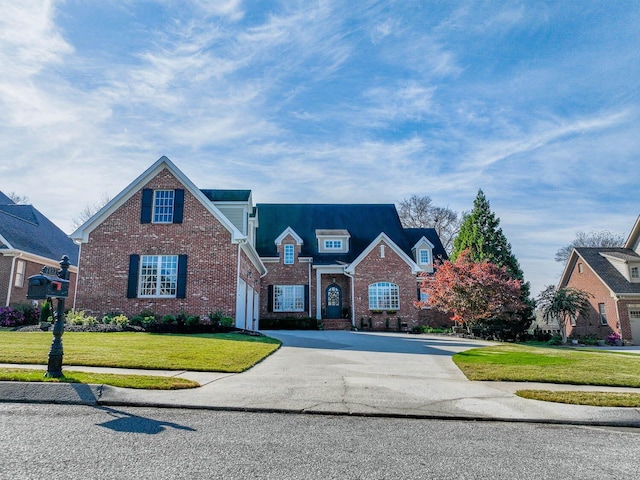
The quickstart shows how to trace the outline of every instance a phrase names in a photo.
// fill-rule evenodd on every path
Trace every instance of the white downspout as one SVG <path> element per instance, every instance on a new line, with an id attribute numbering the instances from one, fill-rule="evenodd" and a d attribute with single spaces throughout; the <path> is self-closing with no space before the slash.
<path id="1" fill-rule="evenodd" d="M 350 280 L 351 288 L 351 317 L 352 327 L 356 329 L 355 318 L 355 285 L 354 287 L 355 280 L 354 276 L 348 273 L 345 268 L 344 272 L 345 276 L 347 276 L 351 281 Z"/>
<path id="2" fill-rule="evenodd" d="M 322 319 L 321 314 L 321 276 L 320 272 L 317 268 L 316 271 L 316 303 L 317 301 L 316 308 L 316 317 L 317 321 Z"/>
<path id="3" fill-rule="evenodd" d="M 308 271 L 309 291 L 309 304 L 308 309 L 309 307 L 308 313 L 309 317 L 312 317 L 312 306 L 311 297 L 312 275 L 311 262 L 308 262 Z"/>
<path id="4" fill-rule="evenodd" d="M 76 274 L 74 293 L 73 304 L 72 302 L 72 307 L 75 312 L 76 308 L 76 304 L 78 288 L 79 281 L 80 275 L 80 264 L 81 258 L 82 242 L 81 242 L 77 245 L 79 246 L 78 255 L 78 262 Z"/>

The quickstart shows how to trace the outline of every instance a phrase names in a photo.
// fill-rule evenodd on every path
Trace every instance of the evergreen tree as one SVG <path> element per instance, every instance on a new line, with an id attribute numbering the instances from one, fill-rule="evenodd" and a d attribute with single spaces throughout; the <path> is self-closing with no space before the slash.
<path id="1" fill-rule="evenodd" d="M 526 330 L 530 324 L 534 308 L 534 302 L 530 298 L 530 284 L 524 281 L 523 273 L 516 258 L 511 251 L 511 247 L 499 225 L 500 221 L 491 210 L 489 203 L 481 189 L 480 189 L 474 201 L 474 207 L 471 213 L 465 215 L 458 235 L 454 241 L 454 247 L 451 256 L 452 262 L 465 250 L 469 251 L 471 259 L 476 262 L 488 261 L 500 267 L 505 267 L 511 278 L 521 281 L 521 300 L 525 306 L 521 312 L 522 321 L 519 327 L 522 331 Z"/>

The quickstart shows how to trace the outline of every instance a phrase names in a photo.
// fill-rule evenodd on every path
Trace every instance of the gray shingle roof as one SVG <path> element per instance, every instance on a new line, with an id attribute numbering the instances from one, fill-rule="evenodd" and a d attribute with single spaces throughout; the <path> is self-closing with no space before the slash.
<path id="1" fill-rule="evenodd" d="M 61 230 L 31 205 L 20 205 L 13 203 L 2 203 L 8 197 L 0 195 L 0 234 L 15 249 L 54 260 L 59 261 L 63 255 L 68 255 L 72 265 L 78 265 L 78 246 Z M 0 248 L 8 248 L 6 245 Z"/>
<path id="2" fill-rule="evenodd" d="M 313 257 L 316 264 L 334 264 L 338 262 L 350 263 L 383 232 L 408 255 L 413 258 L 411 249 L 423 235 L 434 245 L 433 256 L 446 258 L 446 253 L 434 229 L 403 229 L 394 204 L 258 204 L 259 226 L 256 237 L 256 248 L 260 257 L 276 257 L 277 251 L 274 241 L 287 227 L 291 227 L 304 241 L 301 253 L 302 257 Z M 316 230 L 347 230 L 350 235 L 350 249 L 348 253 L 319 253 L 316 236 Z"/>
<path id="3" fill-rule="evenodd" d="M 611 290 L 617 294 L 640 294 L 640 283 L 630 283 L 601 253 L 621 258 L 631 258 L 640 261 L 640 257 L 633 250 L 624 248 L 613 247 L 609 248 L 597 247 L 579 247 L 575 250 L 584 260 L 589 266 L 603 281 Z"/>

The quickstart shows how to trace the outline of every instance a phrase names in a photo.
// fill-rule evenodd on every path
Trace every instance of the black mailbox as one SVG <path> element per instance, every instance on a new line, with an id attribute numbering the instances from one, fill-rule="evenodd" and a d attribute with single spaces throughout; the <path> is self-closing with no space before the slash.
<path id="1" fill-rule="evenodd" d="M 69 280 L 63 279 L 56 276 L 41 274 L 28 277 L 28 288 L 27 299 L 43 300 L 49 298 L 67 298 L 69 290 Z"/>

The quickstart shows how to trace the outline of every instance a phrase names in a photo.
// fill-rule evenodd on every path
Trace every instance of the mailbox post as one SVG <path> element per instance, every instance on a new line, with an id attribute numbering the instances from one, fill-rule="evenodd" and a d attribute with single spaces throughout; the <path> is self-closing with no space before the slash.
<path id="1" fill-rule="evenodd" d="M 53 339 L 50 350 L 48 360 L 48 368 L 45 376 L 57 378 L 62 376 L 62 361 L 63 355 L 62 336 L 64 332 L 64 312 L 65 298 L 68 297 L 69 283 L 69 270 L 70 262 L 68 256 L 64 255 L 60 263 L 60 269 L 56 276 L 44 274 L 44 268 L 42 274 L 29 277 L 28 293 L 27 297 L 31 299 L 45 300 L 51 298 L 57 298 L 57 309 L 54 315 L 55 319 L 53 329 Z"/>

